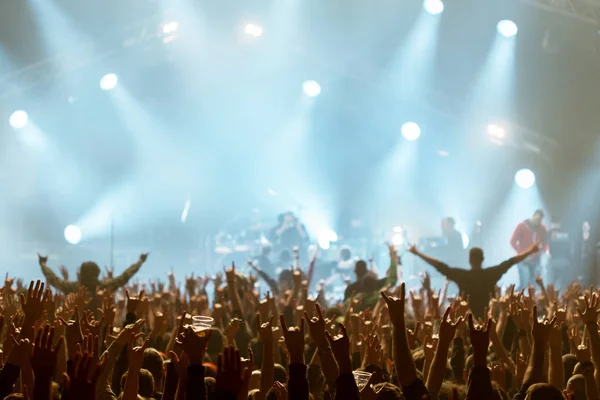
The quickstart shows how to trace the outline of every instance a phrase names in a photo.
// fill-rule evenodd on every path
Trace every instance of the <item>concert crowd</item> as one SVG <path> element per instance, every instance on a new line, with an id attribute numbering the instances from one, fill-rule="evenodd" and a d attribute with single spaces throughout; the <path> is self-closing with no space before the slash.
<path id="1" fill-rule="evenodd" d="M 470 269 L 453 268 L 411 246 L 408 251 L 422 259 L 459 287 L 457 295 L 449 295 L 448 284 L 437 289 L 428 275 L 423 273 L 420 285 L 408 288 L 401 280 L 402 270 L 396 248 L 389 246 L 389 265 L 383 279 L 377 276 L 366 261 L 341 257 L 354 275 L 346 287 L 343 300 L 328 303 L 325 286 L 314 283 L 316 256 L 302 263 L 297 250 L 288 267 L 276 274 L 263 270 L 258 262 L 250 262 L 251 273 L 242 274 L 240 266 L 230 265 L 214 276 L 199 276 L 201 270 L 184 277 L 170 273 L 166 279 L 139 283 L 134 277 L 149 256 L 143 253 L 137 262 L 117 276 L 112 269 L 103 273 L 95 262 L 84 262 L 72 280 L 64 267 L 57 276 L 44 256 L 38 258 L 44 279 L 27 284 L 7 273 L 2 291 L 0 326 L 2 349 L 0 380 L 0 399 L 132 400 L 136 399 L 177 400 L 216 399 L 294 400 L 455 399 L 551 399 L 598 400 L 600 349 L 598 321 L 600 291 L 573 281 L 561 290 L 537 276 L 522 287 L 497 287 L 502 276 L 513 266 L 527 264 L 545 250 L 541 240 L 522 245 L 515 239 L 521 253 L 494 267 L 483 267 L 484 251 L 473 247 L 468 254 Z M 270 290 L 260 293 L 258 281 Z M 302 227 L 294 222 L 295 230 L 302 235 Z"/>

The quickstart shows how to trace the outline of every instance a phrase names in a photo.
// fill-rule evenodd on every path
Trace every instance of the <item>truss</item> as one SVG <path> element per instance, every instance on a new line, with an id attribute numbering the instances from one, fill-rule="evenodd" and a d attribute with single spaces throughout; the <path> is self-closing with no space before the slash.
<path id="1" fill-rule="evenodd" d="M 600 27 L 600 0 L 520 0 L 526 3 L 547 11 L 560 15 L 573 18 L 587 24 Z"/>

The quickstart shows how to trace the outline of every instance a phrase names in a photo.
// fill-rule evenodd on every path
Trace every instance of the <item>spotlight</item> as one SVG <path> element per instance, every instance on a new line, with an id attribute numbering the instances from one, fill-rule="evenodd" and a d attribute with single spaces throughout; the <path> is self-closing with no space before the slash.
<path id="1" fill-rule="evenodd" d="M 105 91 L 108 91 L 113 89 L 117 86 L 118 80 L 118 79 L 117 75 L 113 73 L 110 73 L 103 76 L 100 81 L 100 88 Z"/>
<path id="2" fill-rule="evenodd" d="M 505 130 L 501 127 L 497 125 L 493 124 L 489 124 L 487 128 L 488 133 L 491 137 L 499 139 L 503 139 L 505 136 Z"/>
<path id="3" fill-rule="evenodd" d="M 412 141 L 416 140 L 420 137 L 421 133 L 421 129 L 420 129 L 419 125 L 414 122 L 408 122 L 404 124 L 403 124 L 401 128 L 401 132 L 405 139 Z"/>
<path id="4" fill-rule="evenodd" d="M 162 25 L 162 32 L 163 34 L 168 35 L 175 33 L 179 28 L 179 23 L 175 21 L 171 21 L 166 23 Z"/>
<path id="5" fill-rule="evenodd" d="M 331 241 L 332 242 L 337 242 L 338 240 L 338 236 L 336 232 L 330 229 L 325 229 L 317 235 L 317 240 L 320 247 L 324 250 L 326 250 L 330 248 Z"/>
<path id="6" fill-rule="evenodd" d="M 258 37 L 262 36 L 263 32 L 263 28 L 260 24 L 254 23 L 247 23 L 245 26 L 244 31 L 246 35 L 254 37 Z"/>
<path id="7" fill-rule="evenodd" d="M 81 240 L 82 236 L 82 233 L 79 227 L 74 225 L 70 225 L 65 228 L 64 232 L 64 236 L 67 242 L 74 245 L 78 244 Z"/>
<path id="8" fill-rule="evenodd" d="M 426 11 L 430 14 L 433 15 L 437 15 L 441 14 L 444 10 L 444 3 L 440 0 L 424 0 L 423 6 L 425 10 Z"/>
<path id="9" fill-rule="evenodd" d="M 535 182 L 535 176 L 533 172 L 529 169 L 520 169 L 515 175 L 515 181 L 518 186 L 524 189 L 527 189 L 531 187 Z"/>
<path id="10" fill-rule="evenodd" d="M 518 32 L 518 28 L 516 24 L 512 21 L 510 20 L 501 20 L 497 25 L 497 29 L 498 33 L 507 38 L 510 38 L 516 36 Z"/>
<path id="11" fill-rule="evenodd" d="M 318 96 L 321 92 L 321 87 L 318 82 L 317 82 L 313 80 L 308 80 L 303 83 L 303 90 L 306 95 L 310 97 L 314 97 Z"/>
<path id="12" fill-rule="evenodd" d="M 28 114 L 23 110 L 17 110 L 11 114 L 10 119 L 9 117 L 9 122 L 12 127 L 16 129 L 21 129 L 25 127 L 27 125 L 28 121 Z"/>

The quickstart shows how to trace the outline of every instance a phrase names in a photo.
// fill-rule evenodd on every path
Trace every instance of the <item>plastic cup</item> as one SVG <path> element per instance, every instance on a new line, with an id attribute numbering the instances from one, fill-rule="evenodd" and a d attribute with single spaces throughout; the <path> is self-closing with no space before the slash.
<path id="1" fill-rule="evenodd" d="M 201 337 L 205 337 L 210 331 L 214 323 L 214 319 L 210 317 L 204 316 L 192 316 L 192 329 L 196 334 L 197 336 Z"/>
<path id="2" fill-rule="evenodd" d="M 357 386 L 360 392 L 367 384 L 372 374 L 368 372 L 357 371 L 353 371 L 353 375 Z"/>

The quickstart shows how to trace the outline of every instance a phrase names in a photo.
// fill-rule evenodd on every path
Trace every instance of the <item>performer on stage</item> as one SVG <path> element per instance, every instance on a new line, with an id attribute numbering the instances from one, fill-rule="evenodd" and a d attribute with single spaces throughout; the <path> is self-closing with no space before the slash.
<path id="1" fill-rule="evenodd" d="M 270 239 L 274 246 L 290 250 L 296 247 L 303 249 L 308 239 L 308 235 L 305 227 L 299 221 L 292 212 L 287 212 L 278 216 L 278 225 L 271 230 Z"/>
<path id="2" fill-rule="evenodd" d="M 542 249 L 545 253 L 549 251 L 549 244 L 547 228 L 542 222 L 545 213 L 539 209 L 534 212 L 532 217 L 518 224 L 513 233 L 511 238 L 510 243 L 513 248 L 517 253 L 521 253 L 537 242 L 541 243 Z M 519 263 L 518 268 L 519 273 L 520 289 L 527 288 L 530 282 L 535 282 L 536 278 L 541 272 L 541 258 L 539 253 L 536 253 Z"/>
<path id="3" fill-rule="evenodd" d="M 462 262 L 464 254 L 462 235 L 455 227 L 456 223 L 455 219 L 451 217 L 447 217 L 442 220 L 441 229 L 442 227 L 442 235 L 446 242 L 445 248 L 442 249 L 443 256 L 442 258 L 447 260 L 452 264 L 456 265 Z"/>

